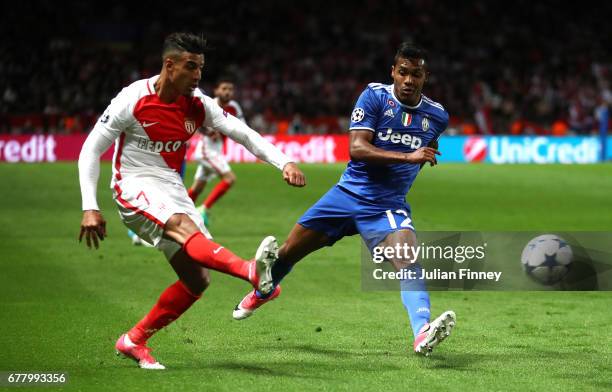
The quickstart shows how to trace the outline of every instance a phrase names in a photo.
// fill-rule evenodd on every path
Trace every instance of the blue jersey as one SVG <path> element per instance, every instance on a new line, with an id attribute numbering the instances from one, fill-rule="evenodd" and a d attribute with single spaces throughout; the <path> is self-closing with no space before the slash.
<path id="1" fill-rule="evenodd" d="M 393 85 L 370 83 L 358 99 L 351 116 L 350 130 L 362 129 L 372 131 L 374 135 L 372 145 L 385 150 L 408 153 L 428 145 L 431 141 L 436 140 L 447 127 L 449 117 L 442 105 L 422 95 L 418 104 L 413 107 L 402 104 L 396 98 L 393 92 Z M 420 164 L 399 164 L 377 165 L 350 160 L 338 184 L 340 187 L 369 200 L 394 199 L 403 201 L 420 169 Z"/>

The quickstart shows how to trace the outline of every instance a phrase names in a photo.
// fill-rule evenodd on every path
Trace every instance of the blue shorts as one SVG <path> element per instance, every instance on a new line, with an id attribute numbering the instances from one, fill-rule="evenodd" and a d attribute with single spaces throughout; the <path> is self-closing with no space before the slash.
<path id="1" fill-rule="evenodd" d="M 337 185 L 332 188 L 316 203 L 304 213 L 297 223 L 308 229 L 324 233 L 330 238 L 329 246 L 345 236 L 349 236 L 359 233 L 370 250 L 384 240 L 388 234 L 401 230 L 415 230 L 412 223 L 410 206 L 403 200 L 370 201 Z"/>

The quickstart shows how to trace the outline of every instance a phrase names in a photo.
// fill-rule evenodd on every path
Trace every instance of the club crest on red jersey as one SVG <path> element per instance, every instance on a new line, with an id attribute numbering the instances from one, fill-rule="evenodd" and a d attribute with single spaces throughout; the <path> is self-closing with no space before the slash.
<path id="1" fill-rule="evenodd" d="M 193 134 L 195 132 L 196 128 L 196 126 L 195 121 L 186 119 L 184 123 L 185 127 L 185 129 L 189 134 Z"/>

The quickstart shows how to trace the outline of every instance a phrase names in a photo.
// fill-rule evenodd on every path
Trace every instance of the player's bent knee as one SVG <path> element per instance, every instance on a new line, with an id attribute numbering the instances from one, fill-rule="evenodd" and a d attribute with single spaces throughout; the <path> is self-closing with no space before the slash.
<path id="1" fill-rule="evenodd" d="M 211 279 L 209 275 L 206 275 L 205 277 L 204 275 L 200 281 L 200 285 L 199 286 L 201 290 L 200 292 L 202 292 L 206 290 L 210 285 L 211 281 Z"/>
<path id="2" fill-rule="evenodd" d="M 210 278 L 208 277 L 198 281 L 188 282 L 184 282 L 183 280 L 183 284 L 186 286 L 190 293 L 191 293 L 195 296 L 200 296 L 207 289 L 210 284 Z"/>
<path id="3" fill-rule="evenodd" d="M 233 186 L 235 184 L 236 178 L 235 174 L 233 172 L 229 172 L 224 175 L 223 174 L 223 179 L 229 186 Z"/>
<path id="4" fill-rule="evenodd" d="M 201 274 L 198 275 L 194 281 L 194 290 L 198 292 L 197 295 L 201 294 L 209 287 L 211 280 L 210 274 L 205 270 L 203 270 Z"/>
<path id="5" fill-rule="evenodd" d="M 181 281 L 185 287 L 192 295 L 197 297 L 201 296 L 208 286 L 210 282 L 209 280 L 196 282 L 194 281 L 187 282 L 183 280 L 181 280 Z"/>
<path id="6" fill-rule="evenodd" d="M 164 234 L 170 238 L 174 240 L 180 244 L 184 244 L 190 236 L 199 231 L 200 231 L 197 225 L 190 219 L 188 215 L 184 214 L 173 214 L 168 220 L 165 225 Z"/>

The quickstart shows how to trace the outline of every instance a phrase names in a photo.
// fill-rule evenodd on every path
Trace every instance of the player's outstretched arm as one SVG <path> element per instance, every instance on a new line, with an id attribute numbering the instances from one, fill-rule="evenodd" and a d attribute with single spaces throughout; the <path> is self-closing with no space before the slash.
<path id="1" fill-rule="evenodd" d="M 103 240 L 106 235 L 106 223 L 102 215 L 99 210 L 96 194 L 100 168 L 100 156 L 112 145 L 113 141 L 104 136 L 94 127 L 83 145 L 78 161 L 79 179 L 81 191 L 83 216 L 81 223 L 79 238 L 80 243 L 85 236 L 87 246 L 91 249 L 92 243 L 97 249 L 99 245 L 99 240 Z"/>
<path id="2" fill-rule="evenodd" d="M 210 126 L 215 129 L 226 135 L 235 141 L 243 145 L 258 158 L 273 165 L 283 171 L 283 178 L 289 185 L 300 187 L 305 185 L 305 176 L 292 160 L 275 146 L 264 138 L 257 132 L 235 117 L 222 111 L 209 97 L 202 97 L 208 114 L 205 125 Z"/>
<path id="3" fill-rule="evenodd" d="M 288 185 L 299 187 L 305 186 L 306 182 L 304 174 L 292 160 L 276 147 L 257 132 L 233 116 L 229 115 L 226 122 L 227 128 L 221 127 L 220 130 L 231 138 L 244 146 L 259 159 L 269 163 L 282 170 L 284 179 Z"/>
<path id="4" fill-rule="evenodd" d="M 259 159 L 265 161 L 282 170 L 283 178 L 289 186 L 302 187 L 306 185 L 305 175 L 303 173 L 293 161 L 274 145 L 264 138 L 257 132 L 238 120 L 233 116 L 227 121 L 235 126 L 227 135 L 244 146 Z"/>
<path id="5" fill-rule="evenodd" d="M 372 144 L 373 134 L 370 130 L 358 130 L 350 130 L 350 156 L 353 161 L 361 161 L 374 164 L 414 163 L 424 163 L 428 162 L 432 165 L 437 164 L 436 155 L 441 155 L 437 149 L 430 147 L 423 147 L 409 153 L 383 150 L 377 147 Z"/>

